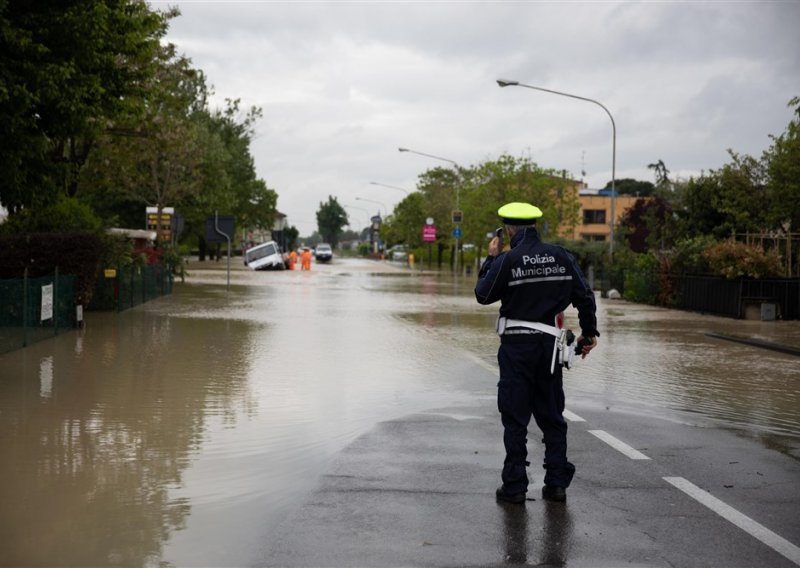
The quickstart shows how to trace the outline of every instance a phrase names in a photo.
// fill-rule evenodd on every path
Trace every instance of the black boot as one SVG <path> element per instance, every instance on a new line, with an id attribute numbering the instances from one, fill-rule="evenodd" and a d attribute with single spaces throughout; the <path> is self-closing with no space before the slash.
<path id="1" fill-rule="evenodd" d="M 556 502 L 566 502 L 566 489 L 563 487 L 551 485 L 545 485 L 542 489 L 542 498 L 547 501 Z"/>
<path id="2" fill-rule="evenodd" d="M 503 486 L 499 486 L 496 491 L 496 497 L 498 501 L 501 501 L 516 504 L 524 504 L 526 499 L 526 494 L 523 492 L 512 494 L 506 493 Z"/>

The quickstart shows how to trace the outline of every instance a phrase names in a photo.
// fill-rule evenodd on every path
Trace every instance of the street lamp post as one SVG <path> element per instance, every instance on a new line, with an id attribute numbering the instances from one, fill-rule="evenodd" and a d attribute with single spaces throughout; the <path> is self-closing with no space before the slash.
<path id="1" fill-rule="evenodd" d="M 361 197 L 355 197 L 355 200 L 365 201 L 374 203 L 380 205 L 383 209 L 384 218 L 387 214 L 388 210 L 385 205 L 381 202 Z"/>
<path id="2" fill-rule="evenodd" d="M 350 209 L 353 207 L 345 205 L 344 205 L 342 206 L 346 209 Z M 355 222 L 361 224 L 363 223 L 363 219 L 362 221 L 358 221 L 358 219 L 354 219 Z M 348 224 L 351 228 L 353 227 L 352 223 L 350 223 L 348 218 Z M 365 212 L 368 216 L 368 212 L 364 209 L 358 208 Z M 355 215 L 352 216 L 355 217 Z"/>
<path id="3" fill-rule="evenodd" d="M 371 215 L 367 209 L 360 207 L 348 205 L 342 205 L 346 209 L 356 209 L 363 212 L 366 216 L 366 218 L 369 222 Z M 360 239 L 361 234 L 365 227 L 371 226 L 371 223 L 363 223 L 361 227 L 358 232 Z M 355 221 L 358 222 L 358 220 Z M 352 224 L 351 227 L 352 229 Z"/>
<path id="4" fill-rule="evenodd" d="M 406 195 L 410 194 L 409 190 L 399 187 L 385 184 L 373 181 L 368 182 L 372 185 L 376 185 L 401 191 L 405 193 Z"/>
<path id="5" fill-rule="evenodd" d="M 401 147 L 397 151 L 411 153 L 442 161 L 447 162 L 453 165 L 458 178 L 456 186 L 456 210 L 460 210 L 460 187 L 461 183 L 460 179 L 459 166 L 456 161 L 446 158 Z M 455 247 L 454 270 L 457 275 L 459 272 L 459 264 L 458 260 L 459 256 L 459 246 L 460 236 L 455 236 Z M 460 234 L 460 222 L 457 222 L 456 224 L 457 235 Z"/>
<path id="6" fill-rule="evenodd" d="M 521 83 L 519 81 L 498 79 L 497 82 L 500 87 L 517 86 L 545 92 L 594 103 L 602 108 L 610 118 L 612 126 L 612 176 L 611 199 L 611 209 L 610 232 L 609 254 L 613 256 L 614 238 L 615 214 L 615 201 L 616 197 L 615 184 L 616 148 L 616 128 L 614 118 L 608 109 L 602 104 L 596 100 L 589 98 Z"/>
<path id="7" fill-rule="evenodd" d="M 381 206 L 384 210 L 384 219 L 387 214 L 387 209 L 385 205 L 381 202 L 361 197 L 355 197 L 356 200 L 365 201 L 375 203 Z M 379 238 L 376 238 L 374 242 L 373 252 L 377 254 L 379 246 Z M 372 218 L 370 218 L 370 222 L 372 229 L 373 236 L 375 234 L 374 227 L 372 223 Z M 380 216 L 380 209 L 378 213 Z"/>

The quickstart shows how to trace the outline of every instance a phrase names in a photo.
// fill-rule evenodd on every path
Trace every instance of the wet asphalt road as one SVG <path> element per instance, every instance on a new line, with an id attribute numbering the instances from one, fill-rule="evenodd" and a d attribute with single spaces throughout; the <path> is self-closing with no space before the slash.
<path id="1" fill-rule="evenodd" d="M 739 322 L 622 303 L 600 302 L 601 345 L 566 380 L 570 427 L 570 458 L 579 468 L 565 507 L 543 503 L 533 491 L 525 508 L 508 508 L 493 501 L 502 461 L 501 431 L 494 401 L 496 337 L 491 334 L 496 307 L 478 307 L 471 296 L 471 279 L 414 273 L 398 266 L 337 259 L 308 273 L 249 273 L 234 261 L 232 287 L 227 291 L 224 264 L 190 265 L 190 281 L 177 285 L 174 294 L 121 314 L 88 314 L 87 328 L 0 357 L 0 479 L 0 565 L 129 566 L 443 566 L 524 564 L 562 566 L 786 566 L 798 563 L 800 478 L 800 365 L 796 357 L 712 339 L 705 332 L 735 333 L 800 346 L 799 322 Z M 538 485 L 539 443 L 534 426 L 530 438 L 532 488 Z M 620 441 L 649 459 L 634 459 L 611 445 Z M 704 503 L 702 492 L 722 500 Z"/>

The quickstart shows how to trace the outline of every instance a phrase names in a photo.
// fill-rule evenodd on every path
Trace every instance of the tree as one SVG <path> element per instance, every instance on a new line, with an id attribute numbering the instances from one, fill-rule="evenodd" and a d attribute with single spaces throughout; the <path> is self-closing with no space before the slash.
<path id="1" fill-rule="evenodd" d="M 91 192 L 104 185 L 123 199 L 155 207 L 159 218 L 164 206 L 174 206 L 187 196 L 199 190 L 202 183 L 200 161 L 203 154 L 201 131 L 191 119 L 193 115 L 203 110 L 206 99 L 206 88 L 203 74 L 192 68 L 189 60 L 177 54 L 174 45 L 161 46 L 156 63 L 156 70 L 149 82 L 149 87 L 143 94 L 144 100 L 140 112 L 124 117 L 111 128 L 98 144 L 95 168 L 90 174 L 94 179 L 83 185 Z"/>
<path id="2" fill-rule="evenodd" d="M 772 136 L 773 144 L 764 155 L 768 177 L 769 204 L 766 213 L 769 224 L 772 228 L 779 228 L 788 223 L 787 229 L 796 231 L 800 226 L 800 97 L 795 97 L 789 102 L 789 106 L 795 106 L 795 116 L 788 125 L 784 133 L 777 137 Z"/>
<path id="3" fill-rule="evenodd" d="M 272 228 L 277 210 L 277 193 L 268 187 L 264 181 L 257 178 L 253 158 L 250 152 L 250 146 L 254 133 L 254 125 L 261 116 L 261 109 L 253 106 L 244 116 L 240 117 L 239 100 L 226 100 L 226 109 L 210 111 L 206 109 L 193 113 L 192 122 L 196 125 L 200 138 L 200 190 L 186 195 L 179 204 L 187 219 L 187 232 L 194 235 L 203 247 L 206 217 L 216 211 L 233 214 L 240 228 L 268 231 Z"/>
<path id="4" fill-rule="evenodd" d="M 287 250 L 293 250 L 297 247 L 299 235 L 299 230 L 294 226 L 289 226 L 284 231 L 285 239 L 286 237 Z"/>
<path id="5" fill-rule="evenodd" d="M 60 2 L 27 2 L 11 0 L 0 3 L 0 121 L 0 199 L 12 215 L 29 206 L 45 204 L 59 193 L 70 196 L 76 193 L 78 176 L 98 137 L 121 115 L 129 112 L 151 70 L 149 63 L 167 29 L 168 20 L 178 14 L 177 9 L 162 13 L 151 11 L 143 0 L 64 0 Z"/>
<path id="6" fill-rule="evenodd" d="M 410 245 L 412 247 L 418 247 L 422 242 L 422 229 L 428 216 L 425 198 L 421 192 L 413 192 L 407 196 L 395 206 L 393 214 L 388 217 L 381 228 L 381 238 L 390 245 L 401 243 Z"/>
<path id="7" fill-rule="evenodd" d="M 665 188 L 669 188 L 671 182 L 668 177 L 670 172 L 666 167 L 663 161 L 660 158 L 657 162 L 647 165 L 648 169 L 653 169 L 656 181 L 656 187 L 661 189 Z"/>
<path id="8" fill-rule="evenodd" d="M 766 186 L 766 171 L 763 163 L 747 155 L 741 156 L 729 150 L 733 161 L 719 169 L 689 180 L 681 194 L 677 210 L 683 235 L 711 234 L 718 238 L 728 237 L 733 233 L 743 233 L 765 229 L 766 220 L 764 213 L 767 201 Z"/>
<path id="9" fill-rule="evenodd" d="M 633 252 L 642 253 L 652 250 L 661 249 L 670 244 L 668 224 L 671 217 L 672 209 L 670 204 L 663 197 L 637 199 L 632 207 L 626 211 L 620 222 L 625 231 L 625 237 L 629 247 Z"/>
<path id="10" fill-rule="evenodd" d="M 339 235 L 343 232 L 343 227 L 348 224 L 348 218 L 346 212 L 335 197 L 329 196 L 328 202 L 324 203 L 320 202 L 320 206 L 316 215 L 318 228 L 319 233 L 323 240 L 335 247 L 338 243 Z"/>
<path id="11" fill-rule="evenodd" d="M 485 241 L 487 232 L 493 230 L 498 225 L 497 209 L 505 203 L 512 201 L 522 201 L 534 204 L 544 212 L 539 224 L 542 232 L 554 237 L 561 226 L 570 227 L 577 224 L 580 206 L 576 184 L 553 170 L 543 169 L 526 157 L 517 158 L 504 154 L 496 160 L 484 162 L 470 171 L 466 190 L 462 195 L 465 223 L 464 230 L 465 238 L 477 243 Z"/>
<path id="12" fill-rule="evenodd" d="M 442 243 L 443 235 L 450 235 L 454 226 L 452 222 L 452 213 L 455 208 L 457 191 L 460 193 L 462 181 L 458 171 L 448 168 L 436 167 L 425 171 L 419 175 L 417 185 L 418 190 L 423 195 L 425 215 L 434 219 L 437 230 L 437 241 Z M 463 199 L 461 203 L 463 208 Z"/>
<path id="13" fill-rule="evenodd" d="M 618 194 L 623 195 L 631 195 L 641 197 L 648 197 L 653 195 L 655 191 L 655 186 L 652 182 L 636 180 L 631 178 L 622 178 L 624 179 L 615 180 L 615 189 Z M 605 189 L 611 189 L 611 180 L 606 185 Z"/>

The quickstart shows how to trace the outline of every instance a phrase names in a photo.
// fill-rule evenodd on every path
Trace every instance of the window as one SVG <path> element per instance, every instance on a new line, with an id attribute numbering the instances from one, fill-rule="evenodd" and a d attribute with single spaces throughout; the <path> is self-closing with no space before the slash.
<path id="1" fill-rule="evenodd" d="M 593 234 L 584 234 L 586 233 L 582 234 L 581 235 L 582 240 L 591 242 L 594 241 L 603 241 L 607 240 L 605 235 Z"/>
<path id="2" fill-rule="evenodd" d="M 251 262 L 257 260 L 276 254 L 277 250 L 274 244 L 270 243 L 265 244 L 257 246 L 246 251 L 246 256 L 247 262 Z"/>
<path id="3" fill-rule="evenodd" d="M 583 225 L 594 224 L 606 224 L 606 212 L 604 209 L 598 210 L 594 210 L 588 209 L 583 211 Z"/>

